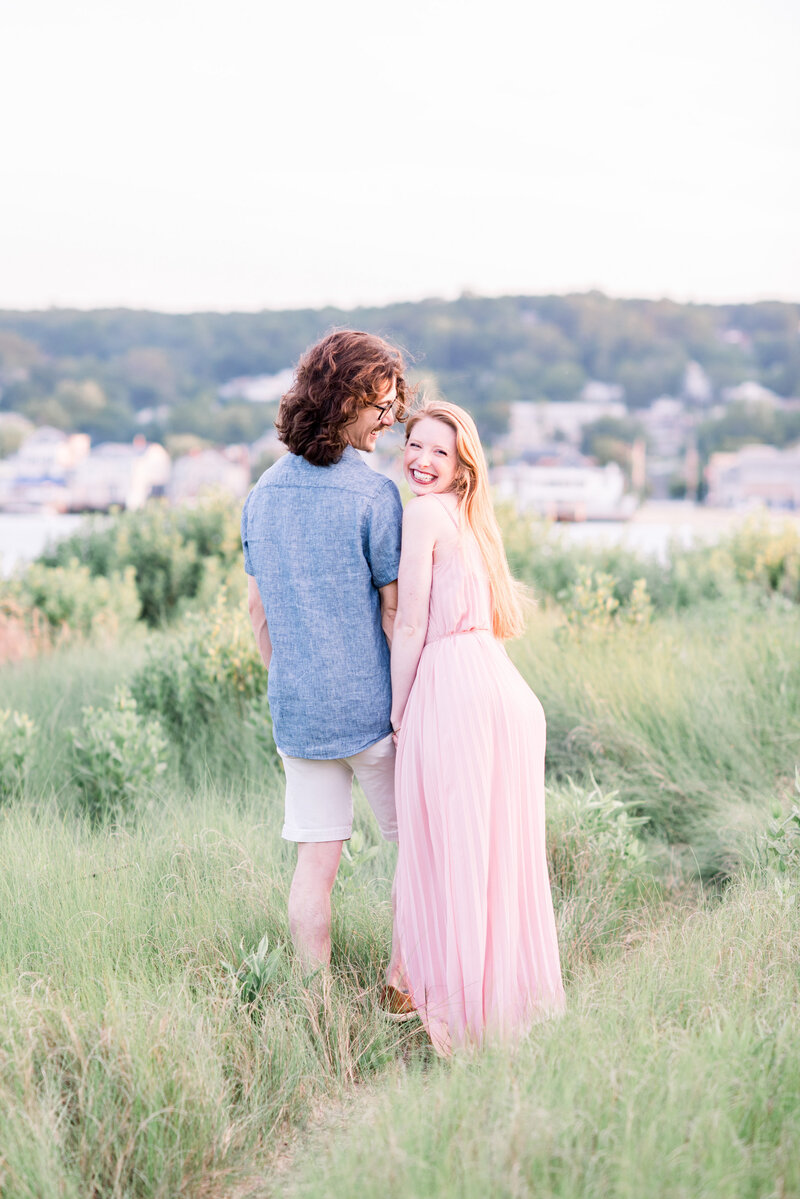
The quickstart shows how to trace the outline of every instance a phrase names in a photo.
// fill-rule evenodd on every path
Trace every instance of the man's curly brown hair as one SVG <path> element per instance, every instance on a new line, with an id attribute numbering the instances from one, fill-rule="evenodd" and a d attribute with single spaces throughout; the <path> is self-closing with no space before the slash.
<path id="1" fill-rule="evenodd" d="M 348 442 L 345 429 L 366 405 L 377 402 L 396 381 L 397 398 L 394 408 L 395 419 L 403 421 L 411 399 L 411 389 L 404 379 L 405 364 L 401 352 L 382 338 L 358 330 L 336 330 L 307 350 L 299 360 L 293 385 L 282 397 L 275 426 L 279 437 L 291 452 L 304 457 L 313 465 L 326 466 L 338 462 Z"/>

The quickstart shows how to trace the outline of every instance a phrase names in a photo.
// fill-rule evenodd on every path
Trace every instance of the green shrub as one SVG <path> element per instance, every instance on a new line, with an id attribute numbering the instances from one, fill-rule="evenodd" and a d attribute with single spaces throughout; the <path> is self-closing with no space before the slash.
<path id="1" fill-rule="evenodd" d="M 560 598 L 566 619 L 566 630 L 579 635 L 584 632 L 606 632 L 623 625 L 644 627 L 650 624 L 653 608 L 645 579 L 641 578 L 635 581 L 626 604 L 622 607 L 615 593 L 616 580 L 609 574 L 581 565 L 578 570 L 577 579 L 569 590 L 561 593 Z"/>
<path id="2" fill-rule="evenodd" d="M 116 634 L 120 629 L 131 626 L 139 616 L 139 605 L 132 567 L 113 572 L 107 577 L 93 577 L 89 568 L 73 558 L 62 566 L 47 566 L 40 562 L 33 563 L 20 575 L 4 583 L 0 589 L 0 604 L 10 602 L 31 621 L 36 613 L 46 621 L 51 633 L 69 631 L 86 637 L 98 634 Z"/>
<path id="3" fill-rule="evenodd" d="M 675 846 L 687 845 L 699 876 L 708 879 L 723 877 L 747 847 L 748 821 L 729 822 L 732 807 L 763 816 L 771 810 L 776 792 L 782 793 L 800 755 L 800 640 L 797 636 L 797 612 L 786 603 L 767 604 L 743 594 L 740 602 L 697 607 L 683 614 L 660 614 L 645 631 L 626 625 L 605 636 L 557 636 L 562 615 L 555 609 L 538 612 L 525 638 L 509 646 L 510 655 L 540 699 L 547 717 L 547 771 L 550 784 L 573 778 L 585 785 L 592 777 L 604 791 L 613 791 L 651 821 L 647 830 Z"/>
<path id="4" fill-rule="evenodd" d="M 179 750 L 184 767 L 192 772 L 200 746 L 205 754 L 219 748 L 221 739 L 234 740 L 228 751 L 236 754 L 240 731 L 254 733 L 268 753 L 275 754 L 266 699 L 268 676 L 258 652 L 249 619 L 243 606 L 228 607 L 226 590 L 222 588 L 211 611 L 188 613 L 179 627 L 159 640 L 150 650 L 146 661 L 132 679 L 132 691 L 143 711 L 156 715 Z"/>
<path id="5" fill-rule="evenodd" d="M 240 530 L 241 503 L 224 494 L 206 496 L 202 502 L 192 506 L 187 505 L 175 509 L 176 525 L 185 541 L 196 545 L 198 556 L 202 559 L 216 557 L 221 563 L 242 565 L 242 548 Z"/>
<path id="6" fill-rule="evenodd" d="M 780 874 L 792 874 L 795 880 L 800 876 L 800 802 L 794 802 L 787 816 L 774 818 L 761 838 L 759 847 L 762 864 L 775 870 Z M 795 790 L 800 801 L 800 767 L 795 767 Z"/>
<path id="7" fill-rule="evenodd" d="M 242 957 L 238 967 L 224 959 L 221 965 L 230 984 L 233 994 L 245 1004 L 254 1005 L 263 999 L 276 978 L 285 958 L 285 946 L 279 942 L 273 950 L 269 947 L 269 935 L 265 933 L 254 951 L 245 954 L 243 941 L 240 945 Z"/>
<path id="8" fill-rule="evenodd" d="M 30 754 L 36 730 L 34 724 L 26 714 L 9 710 L 0 710 L 0 802 L 8 800 L 21 794 L 30 763 Z"/>
<path id="9" fill-rule="evenodd" d="M 358 828 L 354 828 L 349 841 L 344 841 L 342 849 L 342 855 L 336 879 L 336 884 L 340 889 L 345 889 L 364 876 L 366 865 L 380 855 L 380 848 L 377 844 L 367 845 L 363 831 Z"/>
<path id="10" fill-rule="evenodd" d="M 116 531 L 115 551 L 117 564 L 133 565 L 143 618 L 152 627 L 168 618 L 181 598 L 196 594 L 202 574 L 202 564 L 195 544 L 183 538 L 171 512 L 158 506 L 152 506 L 140 512 L 128 514 L 120 519 Z"/>
<path id="11" fill-rule="evenodd" d="M 181 601 L 197 597 L 209 564 L 240 565 L 239 505 L 226 497 L 212 497 L 195 507 L 171 508 L 155 501 L 140 511 L 124 512 L 111 519 L 103 518 L 92 522 L 44 556 L 43 562 L 50 566 L 63 565 L 76 556 L 86 563 L 92 576 L 108 576 L 127 567 L 133 568 L 143 619 L 151 626 L 159 625 L 174 615 Z"/>
<path id="12" fill-rule="evenodd" d="M 646 817 L 631 815 L 630 804 L 623 803 L 614 791 L 605 793 L 597 786 L 580 787 L 569 779 L 566 785 L 548 794 L 547 847 L 554 902 L 565 969 L 568 974 L 581 962 L 598 956 L 619 940 L 641 909 L 642 899 L 648 891 L 656 892 L 653 869 L 638 831 L 647 823 Z"/>
<path id="13" fill-rule="evenodd" d="M 787 521 L 778 529 L 771 527 L 763 516 L 755 516 L 746 521 L 722 545 L 730 557 L 736 576 L 740 581 L 755 585 L 759 590 L 782 595 L 794 602 L 800 603 L 800 530 Z"/>
<path id="14" fill-rule="evenodd" d="M 116 688 L 112 707 L 108 709 L 84 708 L 82 727 L 71 730 L 74 776 L 79 788 L 80 806 L 94 824 L 108 818 L 117 819 L 130 814 L 139 800 L 151 793 L 158 778 L 166 769 L 165 754 L 167 745 L 157 721 L 144 719 L 138 711 L 136 701 L 126 686 Z"/>
<path id="15" fill-rule="evenodd" d="M 579 630 L 588 629 L 603 630 L 611 627 L 619 608 L 619 601 L 614 594 L 614 578 L 605 572 L 592 570 L 587 566 L 580 566 L 576 581 L 569 590 L 562 593 L 563 605 L 568 625 Z"/>
<path id="16" fill-rule="evenodd" d="M 606 877 L 613 876 L 629 880 L 640 875 L 647 858 L 638 830 L 647 823 L 647 817 L 631 815 L 631 805 L 620 800 L 615 792 L 603 793 L 598 786 L 588 789 L 580 788 L 570 781 L 568 787 L 560 792 L 555 806 L 563 822 L 556 839 L 550 844 L 550 858 L 555 880 L 562 894 L 573 894 L 582 890 L 587 863 L 599 863 Z"/>
<path id="17" fill-rule="evenodd" d="M 777 594 L 800 604 L 800 533 L 789 521 L 777 530 L 762 517 L 752 517 L 715 545 L 701 544 L 686 548 L 673 541 L 666 565 L 650 555 L 638 554 L 622 546 L 596 545 L 572 546 L 556 526 L 503 508 L 497 512 L 512 572 L 539 596 L 554 599 L 571 595 L 586 572 L 609 576 L 613 581 L 611 591 L 621 608 L 629 604 L 637 586 L 644 586 L 655 610 L 681 609 L 754 591 L 766 596 Z"/>
<path id="18" fill-rule="evenodd" d="M 782 821 L 774 820 L 764 838 L 765 857 L 781 873 L 793 872 L 800 875 L 800 805 L 795 804 L 786 818 Z"/>

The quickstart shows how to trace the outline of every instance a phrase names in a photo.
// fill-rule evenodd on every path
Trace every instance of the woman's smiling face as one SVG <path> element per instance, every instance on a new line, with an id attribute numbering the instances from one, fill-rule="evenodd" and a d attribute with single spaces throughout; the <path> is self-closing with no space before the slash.
<path id="1" fill-rule="evenodd" d="M 448 423 L 433 417 L 423 417 L 414 426 L 406 442 L 403 463 L 404 475 L 413 493 L 420 496 L 429 492 L 442 493 L 451 490 L 458 470 L 458 461 L 456 449 L 456 432 Z"/>

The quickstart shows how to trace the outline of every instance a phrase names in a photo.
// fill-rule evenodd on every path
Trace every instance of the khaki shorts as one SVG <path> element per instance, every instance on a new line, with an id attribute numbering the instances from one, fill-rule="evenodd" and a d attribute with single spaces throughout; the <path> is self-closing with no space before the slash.
<path id="1" fill-rule="evenodd" d="M 384 839 L 398 841 L 394 791 L 395 746 L 390 735 L 348 758 L 317 760 L 289 757 L 279 750 L 286 776 L 285 819 L 282 835 L 284 839 L 296 842 L 323 842 L 350 839 L 353 815 L 352 784 L 355 774 L 375 815 Z"/>

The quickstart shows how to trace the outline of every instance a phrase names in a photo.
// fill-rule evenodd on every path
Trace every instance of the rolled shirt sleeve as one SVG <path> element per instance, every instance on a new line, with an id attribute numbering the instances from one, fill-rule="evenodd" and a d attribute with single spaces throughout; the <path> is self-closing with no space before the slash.
<path id="1" fill-rule="evenodd" d="M 385 484 L 367 509 L 364 543 L 364 552 L 376 587 L 381 588 L 395 581 L 398 577 L 401 543 L 402 517 L 402 504 L 397 486 L 387 478 Z"/>

